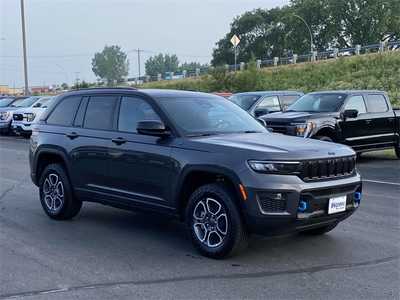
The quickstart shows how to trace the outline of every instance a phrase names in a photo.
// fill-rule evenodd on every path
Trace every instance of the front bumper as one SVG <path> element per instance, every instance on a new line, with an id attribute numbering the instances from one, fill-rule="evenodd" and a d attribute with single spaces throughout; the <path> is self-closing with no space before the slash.
<path id="1" fill-rule="evenodd" d="M 0 130 L 3 131 L 8 131 L 10 128 L 11 120 L 7 121 L 0 121 Z"/>
<path id="2" fill-rule="evenodd" d="M 250 232 L 265 235 L 270 235 L 283 234 L 316 228 L 340 222 L 347 218 L 355 212 L 359 206 L 360 202 L 355 193 L 362 193 L 362 184 L 359 174 L 354 176 L 342 179 L 308 183 L 274 185 L 270 183 L 256 187 L 246 187 L 248 198 L 244 203 L 244 216 L 246 224 Z M 346 196 L 346 211 L 332 214 L 328 214 L 329 198 Z M 300 201 L 307 202 L 307 207 L 304 211 L 299 209 L 299 205 Z M 279 199 L 277 195 L 281 196 Z"/>
<path id="3" fill-rule="evenodd" d="M 28 134 L 32 132 L 32 128 L 31 123 L 25 123 L 21 121 L 13 121 L 11 125 L 12 130 L 17 134 Z"/>

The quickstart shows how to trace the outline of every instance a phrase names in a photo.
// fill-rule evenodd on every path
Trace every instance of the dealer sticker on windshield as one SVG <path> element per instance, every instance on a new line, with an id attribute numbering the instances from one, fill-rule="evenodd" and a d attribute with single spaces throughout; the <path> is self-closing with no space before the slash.
<path id="1" fill-rule="evenodd" d="M 346 202 L 347 196 L 339 196 L 341 197 L 336 197 L 330 198 L 329 202 L 328 213 L 328 214 L 332 214 L 342 212 L 346 210 Z"/>

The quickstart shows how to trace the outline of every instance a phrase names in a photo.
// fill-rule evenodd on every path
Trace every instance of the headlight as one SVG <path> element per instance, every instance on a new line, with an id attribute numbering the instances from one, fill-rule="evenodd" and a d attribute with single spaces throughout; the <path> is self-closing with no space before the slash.
<path id="1" fill-rule="evenodd" d="M 36 116 L 34 113 L 25 113 L 24 116 L 27 122 L 33 122 Z"/>
<path id="2" fill-rule="evenodd" d="M 10 112 L 0 112 L 0 120 L 4 120 L 3 121 L 7 120 L 10 116 L 11 115 Z"/>
<path id="3" fill-rule="evenodd" d="M 292 161 L 258 161 L 250 160 L 252 161 L 248 161 L 248 163 L 251 169 L 257 172 L 262 173 L 274 174 L 291 175 L 296 175 L 300 174 L 300 162 Z"/>
<path id="4" fill-rule="evenodd" d="M 296 130 L 296 135 L 299 136 L 307 137 L 312 131 L 316 126 L 317 125 L 313 122 L 306 122 L 308 123 L 292 124 L 296 126 L 295 132 Z"/>

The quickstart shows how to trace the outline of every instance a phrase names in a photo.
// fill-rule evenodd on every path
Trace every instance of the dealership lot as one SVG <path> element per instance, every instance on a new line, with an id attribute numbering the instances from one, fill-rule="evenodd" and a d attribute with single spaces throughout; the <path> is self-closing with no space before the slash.
<path id="1" fill-rule="evenodd" d="M 56 222 L 46 217 L 40 206 L 37 189 L 30 181 L 27 154 L 29 144 L 27 140 L 0 136 L 0 298 L 53 299 L 90 298 L 103 299 L 115 297 L 130 299 L 137 297 L 154 298 L 266 298 L 280 299 L 287 298 L 395 299 L 399 297 L 400 262 L 399 223 L 400 162 L 375 153 L 366 155 L 359 161 L 359 168 L 364 178 L 364 197 L 360 209 L 350 218 L 327 236 L 307 237 L 299 235 L 275 238 L 253 237 L 248 250 L 239 256 L 220 261 L 211 260 L 198 255 L 192 247 L 184 226 L 179 223 L 162 217 L 150 218 L 145 214 L 133 213 L 86 203 L 80 215 L 72 221 Z"/>

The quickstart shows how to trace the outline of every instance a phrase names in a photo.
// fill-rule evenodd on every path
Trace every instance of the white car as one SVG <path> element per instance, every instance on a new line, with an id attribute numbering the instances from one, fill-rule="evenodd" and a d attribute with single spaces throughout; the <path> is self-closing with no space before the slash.
<path id="1" fill-rule="evenodd" d="M 49 96 L 45 96 L 40 98 L 30 106 L 13 111 L 12 123 L 11 126 L 13 131 L 18 134 L 25 136 L 29 136 L 32 132 L 32 124 L 37 121 L 50 104 L 54 97 Z"/>

